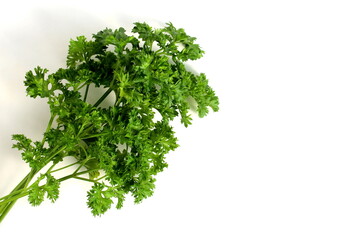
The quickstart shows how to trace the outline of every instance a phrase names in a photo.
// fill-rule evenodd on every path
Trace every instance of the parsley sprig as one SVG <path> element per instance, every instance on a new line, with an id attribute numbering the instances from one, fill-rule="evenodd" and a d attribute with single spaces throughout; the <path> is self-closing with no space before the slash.
<path id="1" fill-rule="evenodd" d="M 184 62 L 201 58 L 204 52 L 195 42 L 196 38 L 187 35 L 183 29 L 177 29 L 170 23 L 160 29 L 154 29 L 147 24 L 136 22 L 132 30 L 132 35 L 127 35 L 124 28 L 113 30 L 108 28 L 93 35 L 92 39 L 80 36 L 70 42 L 67 59 L 67 67 L 50 74 L 47 69 L 39 67 L 25 74 L 25 83 L 27 94 L 33 98 L 46 98 L 49 105 L 51 116 L 42 141 L 34 141 L 21 134 L 12 135 L 15 142 L 13 147 L 21 151 L 22 158 L 29 166 L 31 170 L 12 192 L 0 199 L 0 222 L 19 198 L 27 196 L 31 205 L 38 206 L 47 198 L 53 203 L 59 196 L 59 189 L 62 182 L 69 179 L 74 179 L 94 183 L 87 195 L 87 204 L 94 216 L 104 214 L 116 201 L 116 208 L 121 208 L 126 194 L 131 194 L 136 204 L 153 194 L 156 174 L 167 168 L 165 157 L 168 152 L 178 147 L 174 131 L 170 123 L 178 116 L 185 128 L 192 123 L 190 99 L 196 102 L 196 109 L 200 117 L 206 116 L 211 108 L 218 112 L 218 98 L 208 83 L 205 73 L 196 74 L 186 69 Z M 93 104 L 89 99 L 92 87 L 105 89 L 104 93 Z M 75 169 L 71 174 L 60 177 L 54 176 L 65 169 Z M 70 156 L 74 159 L 72 163 L 65 166 L 60 164 L 64 158 Z M 104 101 L 109 101 L 110 95 L 115 96 L 110 106 L 104 107 Z M 160 114 L 159 120 L 155 116 L 156 112 Z"/>

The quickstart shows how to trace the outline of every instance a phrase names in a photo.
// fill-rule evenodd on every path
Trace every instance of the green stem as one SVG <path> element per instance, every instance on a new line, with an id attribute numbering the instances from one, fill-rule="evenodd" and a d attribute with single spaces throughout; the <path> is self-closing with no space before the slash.
<path id="1" fill-rule="evenodd" d="M 79 170 L 84 166 L 85 166 L 85 164 L 92 158 L 88 157 L 80 164 L 80 165 L 74 172 L 75 174 L 78 173 Z"/>
<path id="2" fill-rule="evenodd" d="M 7 200 L 2 201 L 2 203 L 0 203 L 5 205 L 3 206 L 5 206 L 3 211 L 1 212 L 5 212 L 5 211 L 8 207 L 10 204 L 15 202 L 19 199 L 27 195 L 28 195 L 28 191 L 30 188 L 29 186 L 28 188 L 22 189 L 19 194 L 16 195 L 6 199 Z M 1 213 L 1 217 L 3 214 L 4 213 Z"/>
<path id="3" fill-rule="evenodd" d="M 97 137 L 102 136 L 104 136 L 110 133 L 106 132 L 104 133 L 100 133 L 92 135 L 86 136 L 87 137 L 82 137 L 83 140 Z"/>
<path id="4" fill-rule="evenodd" d="M 4 203 L 9 202 L 8 200 L 14 196 L 15 196 L 19 194 L 25 190 L 23 189 L 19 189 L 15 191 L 13 191 L 4 197 L 2 198 L 1 199 L 0 205 L 4 205 L 0 207 L 0 211 L 1 213 L 1 209 L 5 208 L 5 205 L 2 204 L 6 204 Z"/>
<path id="5" fill-rule="evenodd" d="M 2 197 L 0 200 L 0 224 L 12 208 L 18 199 L 28 195 L 31 188 L 35 183 L 33 183 L 29 188 L 28 186 L 31 181 L 33 177 L 39 172 L 35 170 L 31 170 L 17 186 L 13 189 L 11 193 L 6 196 Z M 85 180 L 91 182 L 95 182 L 95 180 L 88 179 L 79 177 L 78 176 L 96 171 L 98 171 L 101 169 L 93 169 L 84 171 L 80 172 L 77 172 L 78 170 L 69 175 L 65 176 L 57 180 L 61 182 L 62 182 L 69 179 L 74 178 L 81 180 Z M 62 168 L 51 171 L 52 169 L 56 164 L 54 164 L 46 171 L 51 173 L 55 171 L 59 171 L 62 169 L 66 168 L 75 164 L 76 163 L 68 165 Z"/>
<path id="6" fill-rule="evenodd" d="M 57 151 L 47 159 L 47 163 L 48 163 L 57 155 L 62 152 L 66 149 L 66 146 L 64 146 L 58 150 L 57 149 L 56 147 L 54 150 L 55 151 Z"/>
<path id="7" fill-rule="evenodd" d="M 93 106 L 96 107 L 100 105 L 105 99 L 112 91 L 112 88 L 108 88 L 108 89 L 102 96 Z"/>
<path id="8" fill-rule="evenodd" d="M 36 175 L 37 171 L 31 171 L 14 189 L 10 194 L 2 198 L 2 200 L 0 203 L 0 224 L 12 208 L 18 199 L 19 199 L 27 195 L 28 195 L 30 187 L 28 187 L 29 184 L 34 176 Z M 100 169 L 90 169 L 92 170 L 88 170 L 80 172 L 75 172 L 62 178 L 58 179 L 60 182 L 73 178 L 79 178 L 78 176 L 89 173 L 94 171 L 98 171 Z M 87 179 L 85 178 L 81 178 L 81 180 Z M 89 178 L 89 181 L 94 182 L 90 180 Z"/>
<path id="9" fill-rule="evenodd" d="M 79 163 L 79 161 L 76 162 L 71 164 L 70 164 L 60 168 L 50 171 L 50 173 L 52 173 L 63 170 L 64 169 L 68 168 L 75 165 Z"/>
<path id="10" fill-rule="evenodd" d="M 11 194 L 17 191 L 27 180 L 31 173 L 30 171 L 22 180 L 12 191 L 10 194 L 1 198 L 0 197 L 0 201 L 4 199 Z"/>
<path id="11" fill-rule="evenodd" d="M 86 148 L 84 147 L 88 145 L 82 140 L 81 139 L 81 143 L 79 145 L 82 150 L 84 153 L 86 157 L 85 160 L 85 162 L 87 158 L 88 160 L 88 154 Z"/>
<path id="12" fill-rule="evenodd" d="M 37 169 L 37 170 L 32 169 L 27 176 L 25 176 L 23 180 L 6 196 L 1 198 L 0 207 L 0 223 L 5 218 L 8 213 L 12 208 L 18 199 L 27 195 L 28 194 L 28 190 L 27 188 L 29 184 L 34 177 L 41 169 Z M 63 151 L 67 147 L 63 147 L 60 149 L 56 149 L 56 148 L 52 151 L 56 152 L 49 157 L 48 157 L 45 162 L 49 162 L 58 154 Z M 52 116 L 49 122 L 48 126 L 47 131 L 51 128 L 51 124 L 54 118 Z M 50 167 L 50 171 L 56 165 L 54 164 Z"/>
<path id="13" fill-rule="evenodd" d="M 105 176 L 100 177 L 93 181 L 99 182 L 98 181 L 107 177 L 107 175 L 103 175 Z"/>
<path id="14" fill-rule="evenodd" d="M 31 170 L 19 184 L 14 188 L 10 194 L 2 198 L 1 197 L 2 201 L 0 204 L 0 224 L 12 208 L 18 199 L 28 194 L 24 191 L 38 171 L 34 170 Z M 26 193 L 25 194 L 25 195 L 22 194 Z"/>
<path id="15" fill-rule="evenodd" d="M 46 174 L 50 173 L 52 170 L 57 164 L 57 163 L 58 162 L 54 163 L 53 164 L 46 172 Z"/>
<path id="16" fill-rule="evenodd" d="M 61 182 L 75 177 L 81 175 L 96 171 L 98 171 L 101 169 L 90 169 L 92 170 L 88 170 L 80 172 L 75 173 L 75 172 L 72 174 L 66 176 L 59 179 L 57 180 Z"/>
<path id="17" fill-rule="evenodd" d="M 53 114 L 51 114 L 50 120 L 49 120 L 46 131 L 44 132 L 46 133 L 50 130 L 53 122 L 55 118 L 55 115 Z M 45 136 L 44 136 L 41 143 L 41 146 L 44 146 L 46 140 Z"/>
<path id="18" fill-rule="evenodd" d="M 89 85 L 86 81 L 81 85 L 80 86 L 81 83 L 78 84 L 78 87 L 76 87 L 75 86 L 74 91 L 78 91 L 84 87 L 84 86 L 88 86 Z"/>
<path id="19" fill-rule="evenodd" d="M 10 211 L 14 205 L 16 201 L 15 199 L 14 201 L 10 202 L 2 212 L 0 216 L 0 223 L 1 223 L 8 213 Z"/>
<path id="20" fill-rule="evenodd" d="M 94 180 L 88 179 L 87 178 L 77 177 L 76 176 L 72 178 L 76 179 L 89 182 L 95 183 L 98 181 Z"/>
<path id="21" fill-rule="evenodd" d="M 86 101 L 88 94 L 90 84 L 89 86 L 89 83 L 86 87 L 85 93 L 83 101 L 86 102 Z"/>

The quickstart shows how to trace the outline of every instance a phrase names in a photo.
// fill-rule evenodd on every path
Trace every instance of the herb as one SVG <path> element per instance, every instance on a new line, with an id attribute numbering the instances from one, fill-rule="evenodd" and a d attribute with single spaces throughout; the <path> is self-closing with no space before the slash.
<path id="1" fill-rule="evenodd" d="M 59 189 L 62 182 L 69 179 L 75 179 L 94 183 L 87 195 L 87 204 L 94 216 L 103 215 L 116 201 L 116 208 L 121 208 L 126 194 L 132 194 L 136 204 L 152 195 L 155 187 L 155 175 L 166 168 L 165 155 L 178 147 L 177 139 L 170 123 L 178 116 L 185 127 L 191 124 L 190 106 L 189 99 L 195 100 L 197 113 L 201 118 L 208 114 L 209 107 L 218 112 L 218 98 L 208 83 L 205 74 L 194 74 L 186 69 L 184 62 L 201 58 L 204 52 L 195 42 L 196 38 L 187 35 L 183 29 L 177 29 L 170 23 L 160 29 L 154 29 L 145 23 L 135 23 L 131 36 L 126 34 L 124 27 L 114 30 L 106 29 L 93 35 L 93 39 L 89 40 L 82 36 L 70 41 L 66 68 L 61 68 L 54 73 L 49 74 L 47 69 L 39 67 L 26 73 L 25 80 L 27 94 L 33 98 L 46 98 L 49 105 L 51 116 L 42 141 L 34 141 L 21 134 L 12 135 L 15 142 L 13 147 L 21 151 L 22 158 L 31 169 L 27 176 L 16 186 L 12 192 L 0 199 L 0 222 L 18 199 L 27 196 L 31 205 L 38 206 L 47 198 L 54 203 L 59 196 Z M 104 94 L 91 104 L 89 100 L 92 87 L 105 89 Z M 60 177 L 55 177 L 61 170 L 75 168 L 71 174 Z M 110 107 L 102 107 L 104 100 L 109 101 L 109 94 L 116 96 Z M 74 161 L 69 165 L 61 166 L 62 159 L 70 155 Z M 156 112 L 161 115 L 160 119 L 155 118 Z"/>

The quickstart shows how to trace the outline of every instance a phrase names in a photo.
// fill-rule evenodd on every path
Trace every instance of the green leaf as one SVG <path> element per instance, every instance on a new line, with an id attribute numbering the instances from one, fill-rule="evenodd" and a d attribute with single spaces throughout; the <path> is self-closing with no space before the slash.
<path id="1" fill-rule="evenodd" d="M 50 202 L 54 202 L 58 199 L 59 195 L 59 192 L 60 182 L 55 178 L 51 175 L 50 174 L 46 174 L 47 181 L 44 187 L 44 190 L 47 194 L 47 198 L 52 201 Z"/>
<path id="2" fill-rule="evenodd" d="M 94 216 L 98 216 L 104 214 L 111 206 L 113 202 L 110 197 L 106 196 L 104 191 L 102 190 L 106 187 L 104 185 L 99 183 L 95 183 L 92 188 L 88 192 L 87 199 L 88 197 L 88 203 L 87 201 L 88 206 L 91 210 L 91 211 Z"/>
<path id="3" fill-rule="evenodd" d="M 13 144 L 13 148 L 16 148 L 21 151 L 22 159 L 27 163 L 28 163 L 31 168 L 35 170 L 40 169 L 47 163 L 45 162 L 44 161 L 44 156 L 48 153 L 49 149 L 44 148 L 42 144 L 38 141 L 32 142 L 32 140 L 28 138 L 21 134 L 14 134 L 12 137 L 13 140 L 17 141 L 17 143 Z"/>
<path id="4" fill-rule="evenodd" d="M 45 74 L 49 71 L 46 69 L 44 69 L 38 66 L 34 69 L 34 73 L 33 71 L 28 71 L 25 76 L 26 81 L 25 79 L 24 83 L 26 87 L 27 86 L 26 90 L 28 95 L 33 98 L 35 98 L 38 96 L 42 98 L 50 96 L 49 83 L 50 82 L 45 79 Z"/>
<path id="5" fill-rule="evenodd" d="M 124 193 L 122 190 L 115 187 L 109 187 L 107 186 L 103 183 L 95 183 L 92 187 L 88 192 L 88 200 L 87 204 L 94 216 L 99 216 L 103 214 L 109 209 L 110 209 L 113 202 L 112 198 L 116 198 L 118 202 L 116 206 L 116 208 L 120 209 L 122 207 L 124 199 Z"/>
<path id="6" fill-rule="evenodd" d="M 38 206 L 44 201 L 45 191 L 45 190 L 37 185 L 35 185 L 30 189 L 29 193 L 28 198 L 29 203 L 33 206 Z"/>
<path id="7" fill-rule="evenodd" d="M 13 144 L 12 148 L 16 148 L 21 151 L 30 149 L 32 146 L 31 147 L 32 140 L 26 137 L 25 135 L 21 134 L 16 134 L 12 135 L 12 140 L 17 141 L 17 143 Z"/>
<path id="8" fill-rule="evenodd" d="M 97 42 L 92 41 L 88 41 L 85 36 L 79 36 L 74 40 L 70 40 L 70 42 L 68 52 L 67 60 L 66 62 L 68 67 L 79 67 L 77 66 L 83 63 L 89 63 L 91 57 L 97 54 L 101 53 L 103 46 L 98 44 Z"/>
<path id="9" fill-rule="evenodd" d="M 155 184 L 154 185 L 155 180 L 154 178 L 150 178 L 148 179 L 137 181 L 133 184 L 131 191 L 133 196 L 134 196 L 134 202 L 137 204 L 141 203 L 143 200 L 153 195 Z"/>

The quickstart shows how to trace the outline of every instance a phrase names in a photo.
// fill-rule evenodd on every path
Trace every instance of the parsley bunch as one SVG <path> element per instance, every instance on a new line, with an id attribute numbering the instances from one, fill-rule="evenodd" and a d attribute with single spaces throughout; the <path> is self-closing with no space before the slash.
<path id="1" fill-rule="evenodd" d="M 94 216 L 102 215 L 115 203 L 117 208 L 121 208 L 126 194 L 131 194 L 137 204 L 153 194 L 155 175 L 167 167 L 164 155 L 178 147 L 177 139 L 170 123 L 178 116 L 185 127 L 191 124 L 190 105 L 191 100 L 196 102 L 196 109 L 200 117 L 207 115 L 210 108 L 218 112 L 218 98 L 208 83 L 205 74 L 195 74 L 187 70 L 184 62 L 201 58 L 204 52 L 195 42 L 196 38 L 187 35 L 183 29 L 177 29 L 170 23 L 160 29 L 154 29 L 145 23 L 135 23 L 131 35 L 127 35 L 123 27 L 115 30 L 107 29 L 96 33 L 90 41 L 83 36 L 70 41 L 67 59 L 67 66 L 49 74 L 47 69 L 39 67 L 26 73 L 25 80 L 27 94 L 33 98 L 46 98 L 49 105 L 51 116 L 42 141 L 34 141 L 21 134 L 13 134 L 14 147 L 21 151 L 22 158 L 31 169 L 27 176 L 7 195 L 0 198 L 0 222 L 18 199 L 27 196 L 30 204 L 34 206 L 40 205 L 47 198 L 54 203 L 59 196 L 59 189 L 62 182 L 69 179 L 75 179 L 94 183 L 87 195 L 87 204 Z M 96 101 L 89 101 L 92 87 L 105 89 Z M 58 177 L 53 175 L 71 167 L 75 170 L 71 174 Z M 64 157 L 72 156 L 73 162 L 64 166 L 60 164 Z M 109 94 L 115 97 L 109 107 L 102 107 L 104 100 L 110 101 Z M 161 117 L 157 120 L 156 113 Z"/>

